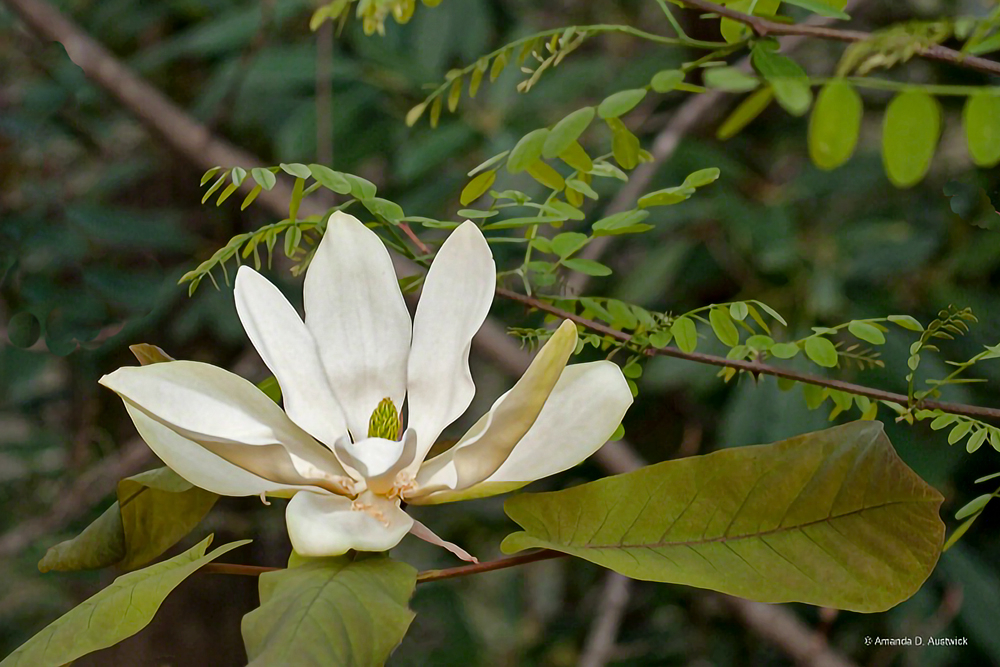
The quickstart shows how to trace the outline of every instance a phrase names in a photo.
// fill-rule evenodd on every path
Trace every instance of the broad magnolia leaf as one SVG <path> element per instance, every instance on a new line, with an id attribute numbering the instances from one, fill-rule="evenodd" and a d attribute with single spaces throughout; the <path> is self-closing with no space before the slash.
<path id="1" fill-rule="evenodd" d="M 899 459 L 878 422 L 860 421 L 772 444 L 722 450 L 708 455 L 669 461 L 562 491 L 514 496 L 505 503 L 506 513 L 525 530 L 507 536 L 501 547 L 506 554 L 533 547 L 550 548 L 588 560 L 633 578 L 690 585 L 770 603 L 795 601 L 862 612 L 883 611 L 910 597 L 930 575 L 941 550 L 945 528 L 937 514 L 943 498 Z"/>
<path id="2" fill-rule="evenodd" d="M 836 79 L 826 84 L 820 92 L 810 117 L 808 140 L 810 158 L 817 167 L 824 170 L 831 170 L 841 165 L 849 159 L 854 152 L 859 136 L 863 110 L 861 98 L 852 85 L 842 79 Z"/>
<path id="3" fill-rule="evenodd" d="M 935 98 L 923 91 L 915 90 L 898 94 L 888 106 L 885 115 L 883 131 L 883 160 L 886 173 L 893 184 L 901 188 L 911 187 L 920 181 L 927 172 L 939 139 L 941 123 L 940 108 Z"/>
<path id="4" fill-rule="evenodd" d="M 969 97 L 965 106 L 963 116 L 963 122 L 967 138 L 969 153 L 977 166 L 985 168 L 992 167 L 1000 163 L 1000 95 L 985 93 L 979 93 Z"/>
<path id="5" fill-rule="evenodd" d="M 214 505 L 218 495 L 193 486 L 165 466 L 121 480 L 118 485 L 118 501 L 75 538 L 52 546 L 38 564 L 41 571 L 69 571 L 100 568 L 117 564 L 124 569 L 133 569 L 155 559 L 194 529 Z"/>
<path id="6" fill-rule="evenodd" d="M 54 667 L 67 664 L 87 654 L 114 645 L 138 632 L 149 623 L 167 595 L 185 579 L 205 564 L 250 541 L 246 540 L 223 545 L 206 555 L 206 551 L 212 540 L 210 536 L 191 549 L 171 559 L 119 577 L 112 584 L 49 625 L 0 663 L 0 667 Z"/>
<path id="7" fill-rule="evenodd" d="M 243 617 L 242 632 L 251 667 L 268 667 L 277 665 L 314 666 L 382 665 L 403 638 L 414 616 L 407 604 L 416 584 L 416 570 L 408 565 L 380 556 L 353 561 L 348 557 L 305 560 L 303 564 L 296 564 L 294 557 L 288 569 L 263 574 L 260 578 L 261 606 Z"/>

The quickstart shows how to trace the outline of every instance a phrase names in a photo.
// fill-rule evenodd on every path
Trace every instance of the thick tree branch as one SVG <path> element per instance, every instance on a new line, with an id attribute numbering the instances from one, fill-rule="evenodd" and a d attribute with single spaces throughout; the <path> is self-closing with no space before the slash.
<path id="1" fill-rule="evenodd" d="M 686 352 L 673 347 L 659 349 L 653 348 L 645 352 L 651 356 L 659 355 L 673 357 L 710 365 L 750 372 L 756 376 L 761 374 L 793 380 L 806 384 L 821 386 L 876 400 L 891 402 L 906 406 L 909 398 L 905 395 L 768 365 L 763 363 L 729 359 L 713 355 L 695 352 Z M 594 331 L 626 343 L 631 339 L 630 335 L 606 325 L 577 315 L 556 307 L 539 299 L 523 295 L 504 288 L 497 288 L 497 295 L 572 321 Z M 916 408 L 938 409 L 948 413 L 977 418 L 1000 420 L 1000 409 L 930 400 L 925 399 L 917 403 Z"/>
<path id="2" fill-rule="evenodd" d="M 780 35 L 798 35 L 820 39 L 853 43 L 867 41 L 872 37 L 872 33 L 854 30 L 847 30 L 809 25 L 784 23 L 746 14 L 718 4 L 704 0 L 683 0 L 684 4 L 693 8 L 723 16 L 747 25 L 759 36 Z M 990 74 L 1000 75 L 1000 62 L 966 54 L 937 44 L 917 49 L 917 54 L 925 58 L 949 63 L 962 67 Z"/>

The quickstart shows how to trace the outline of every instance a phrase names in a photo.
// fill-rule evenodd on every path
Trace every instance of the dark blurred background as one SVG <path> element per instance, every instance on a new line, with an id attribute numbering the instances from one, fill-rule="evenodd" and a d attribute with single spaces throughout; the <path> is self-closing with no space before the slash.
<path id="1" fill-rule="evenodd" d="M 200 167 L 173 150 L 70 61 L 62 45 L 35 40 L 0 3 L 0 348 L 0 650 L 2 656 L 115 577 L 115 572 L 40 575 L 35 564 L 49 546 L 78 532 L 112 502 L 116 479 L 155 465 L 115 396 L 96 385 L 100 375 L 134 362 L 126 346 L 145 341 L 177 357 L 207 361 L 260 381 L 266 372 L 239 326 L 229 286 L 204 283 L 191 299 L 176 280 L 234 236 L 280 218 L 262 205 L 240 212 L 238 195 L 219 207 L 201 204 Z M 446 72 L 531 31 L 574 24 L 624 23 L 668 35 L 669 28 L 653 0 L 605 1 L 446 0 L 434 10 L 419 6 L 409 25 L 386 22 L 386 35 L 366 37 L 354 20 L 338 35 L 308 30 L 313 3 L 296 0 L 70 0 L 56 3 L 64 14 L 212 131 L 269 163 L 323 161 L 369 179 L 410 214 L 454 220 L 466 171 L 524 135 L 616 90 L 644 85 L 657 70 L 678 66 L 695 54 L 616 35 L 593 38 L 522 96 L 514 88 L 522 76 L 514 66 L 430 130 L 425 121 L 407 129 L 402 117 Z M 657 169 L 646 191 L 679 184 L 690 171 L 717 165 L 723 177 L 681 206 L 653 209 L 654 231 L 638 239 L 617 238 L 603 258 L 616 274 L 591 281 L 587 291 L 673 312 L 739 298 L 762 299 L 789 319 L 789 338 L 813 326 L 906 312 L 926 322 L 947 305 L 971 306 L 980 320 L 968 336 L 942 346 L 941 359 L 923 357 L 920 378 L 946 375 L 945 359 L 964 360 L 1000 339 L 1000 220 L 982 192 L 1000 188 L 1000 171 L 972 168 L 961 128 L 961 98 L 944 98 L 944 135 L 929 176 L 912 190 L 895 190 L 883 174 L 879 148 L 881 116 L 890 94 L 863 90 L 866 112 L 859 149 L 844 168 L 825 174 L 809 164 L 806 123 L 774 107 L 728 143 L 714 139 L 718 123 L 739 98 L 723 95 L 693 123 L 675 124 L 689 93 L 651 94 L 626 120 L 648 149 L 660 132 L 678 131 L 681 144 Z M 566 559 L 420 587 L 413 602 L 418 618 L 392 665 L 573 665 L 585 658 L 597 614 L 608 602 L 605 573 L 594 565 Z M 870 665 L 1000 665 L 999 515 L 991 506 L 915 597 L 883 615 L 829 614 L 807 606 L 786 606 L 851 660 Z M 827 426 L 830 404 L 809 412 L 798 388 L 783 394 L 771 378 L 723 383 L 712 368 L 660 357 L 648 363 L 625 426 L 629 442 L 649 461 L 774 440 Z M 791 659 L 716 595 L 684 587 L 633 582 L 610 665 L 783 665 Z M 170 597 L 151 627 L 117 648 L 79 661 L 89 665 L 245 665 L 238 620 L 257 604 L 254 579 L 197 574 Z M 879 415 L 903 459 L 947 496 L 944 517 L 986 490 L 973 479 L 1000 470 L 1000 456 L 988 446 L 970 455 L 927 427 L 895 424 L 885 409 Z M 240 562 L 281 566 L 289 551 L 279 500 L 269 509 L 253 499 L 224 499 L 180 549 L 214 530 L 217 543 L 250 536 L 255 542 L 227 558 Z M 425 524 L 484 559 L 499 556 L 499 540 L 515 527 L 502 513 L 502 498 L 420 511 Z M 981 12 L 987 1 L 869 0 L 858 3 L 852 27 L 869 30 L 896 20 Z M 905 393 L 906 356 L 914 335 L 895 329 L 881 352 L 885 368 L 841 369 L 837 377 Z M 987 84 L 985 77 L 943 64 L 914 61 L 887 76 L 918 82 Z M 512 383 L 493 358 L 472 359 L 479 394 L 468 415 L 478 416 Z M 969 648 L 876 648 L 863 645 L 865 635 L 917 635 L 968 636 Z M 996 406 L 1000 365 L 986 361 L 974 371 L 990 383 L 948 388 L 944 399 Z M 796 57 L 817 78 L 833 72 L 841 45 L 796 44 Z M 456 566 L 449 554 L 408 538 L 393 554 L 421 568 Z M 606 474 L 590 461 L 533 489 L 557 488 Z M 693 37 L 718 40 L 716 24 L 682 11 Z M 270 275 L 297 302 L 300 284 L 278 260 Z M 539 322 L 509 303 L 493 309 L 511 327 Z M 588 220 L 595 220 L 615 190 L 606 188 Z M 528 179 L 507 179 L 530 192 Z"/>

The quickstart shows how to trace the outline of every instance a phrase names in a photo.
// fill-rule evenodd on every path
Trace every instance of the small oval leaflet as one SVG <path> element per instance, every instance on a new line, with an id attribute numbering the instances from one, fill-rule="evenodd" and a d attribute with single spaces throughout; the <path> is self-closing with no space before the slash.
<path id="1" fill-rule="evenodd" d="M 594 118 L 596 112 L 593 107 L 585 107 L 571 113 L 558 122 L 550 131 L 544 142 L 542 155 L 547 159 L 551 159 L 557 157 L 572 145 L 583 134 Z"/>
<path id="2" fill-rule="evenodd" d="M 823 367 L 832 368 L 837 366 L 838 360 L 838 356 L 835 345 L 829 340 L 821 336 L 817 336 L 806 339 L 804 343 L 804 348 L 807 355 L 814 363 Z"/>
<path id="3" fill-rule="evenodd" d="M 882 331 L 875 326 L 869 323 L 861 321 L 851 321 L 848 326 L 849 332 L 856 337 L 866 342 L 877 345 L 881 345 L 885 343 L 885 337 Z"/>
<path id="4" fill-rule="evenodd" d="M 695 351 L 697 344 L 697 330 L 694 321 L 684 315 L 676 319 L 672 325 L 670 331 L 679 348 L 685 352 L 690 353 Z"/>
<path id="5" fill-rule="evenodd" d="M 970 96 L 965 105 L 963 115 L 963 122 L 968 144 L 969 153 L 977 166 L 986 168 L 996 166 L 1000 161 L 1000 95 L 982 92 Z"/>
<path id="6" fill-rule="evenodd" d="M 647 92 L 645 88 L 639 88 L 617 92 L 605 98 L 597 108 L 597 114 L 603 119 L 616 118 L 626 113 L 631 110 L 646 96 Z"/>
<path id="7" fill-rule="evenodd" d="M 851 84 L 840 78 L 826 84 L 819 93 L 810 117 L 808 136 L 808 143 L 810 158 L 817 167 L 823 170 L 831 170 L 841 165 L 851 157 L 858 141 L 863 113 L 863 106 L 860 96 Z"/>
<path id="8" fill-rule="evenodd" d="M 549 132 L 545 127 L 533 131 L 524 136 L 512 149 L 507 159 L 507 171 L 513 174 L 520 173 L 542 156 L 543 147 Z"/>
<path id="9" fill-rule="evenodd" d="M 914 90 L 898 94 L 888 106 L 885 115 L 883 131 L 883 162 L 889 180 L 900 189 L 910 187 L 921 181 L 928 170 L 940 136 L 941 114 L 939 104 L 935 98 L 923 91 Z"/>
<path id="10" fill-rule="evenodd" d="M 658 93 L 666 93 L 676 89 L 678 85 L 684 80 L 684 72 L 676 69 L 662 70 L 653 76 L 650 84 L 653 90 Z"/>

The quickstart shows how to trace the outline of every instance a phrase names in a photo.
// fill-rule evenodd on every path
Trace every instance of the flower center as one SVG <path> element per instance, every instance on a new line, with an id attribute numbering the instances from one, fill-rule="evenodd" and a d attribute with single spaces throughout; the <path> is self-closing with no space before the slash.
<path id="1" fill-rule="evenodd" d="M 376 437 L 394 441 L 400 439 L 401 428 L 401 424 L 398 410 L 390 398 L 387 397 L 382 399 L 372 414 L 369 422 L 368 433 L 369 438 Z"/>

